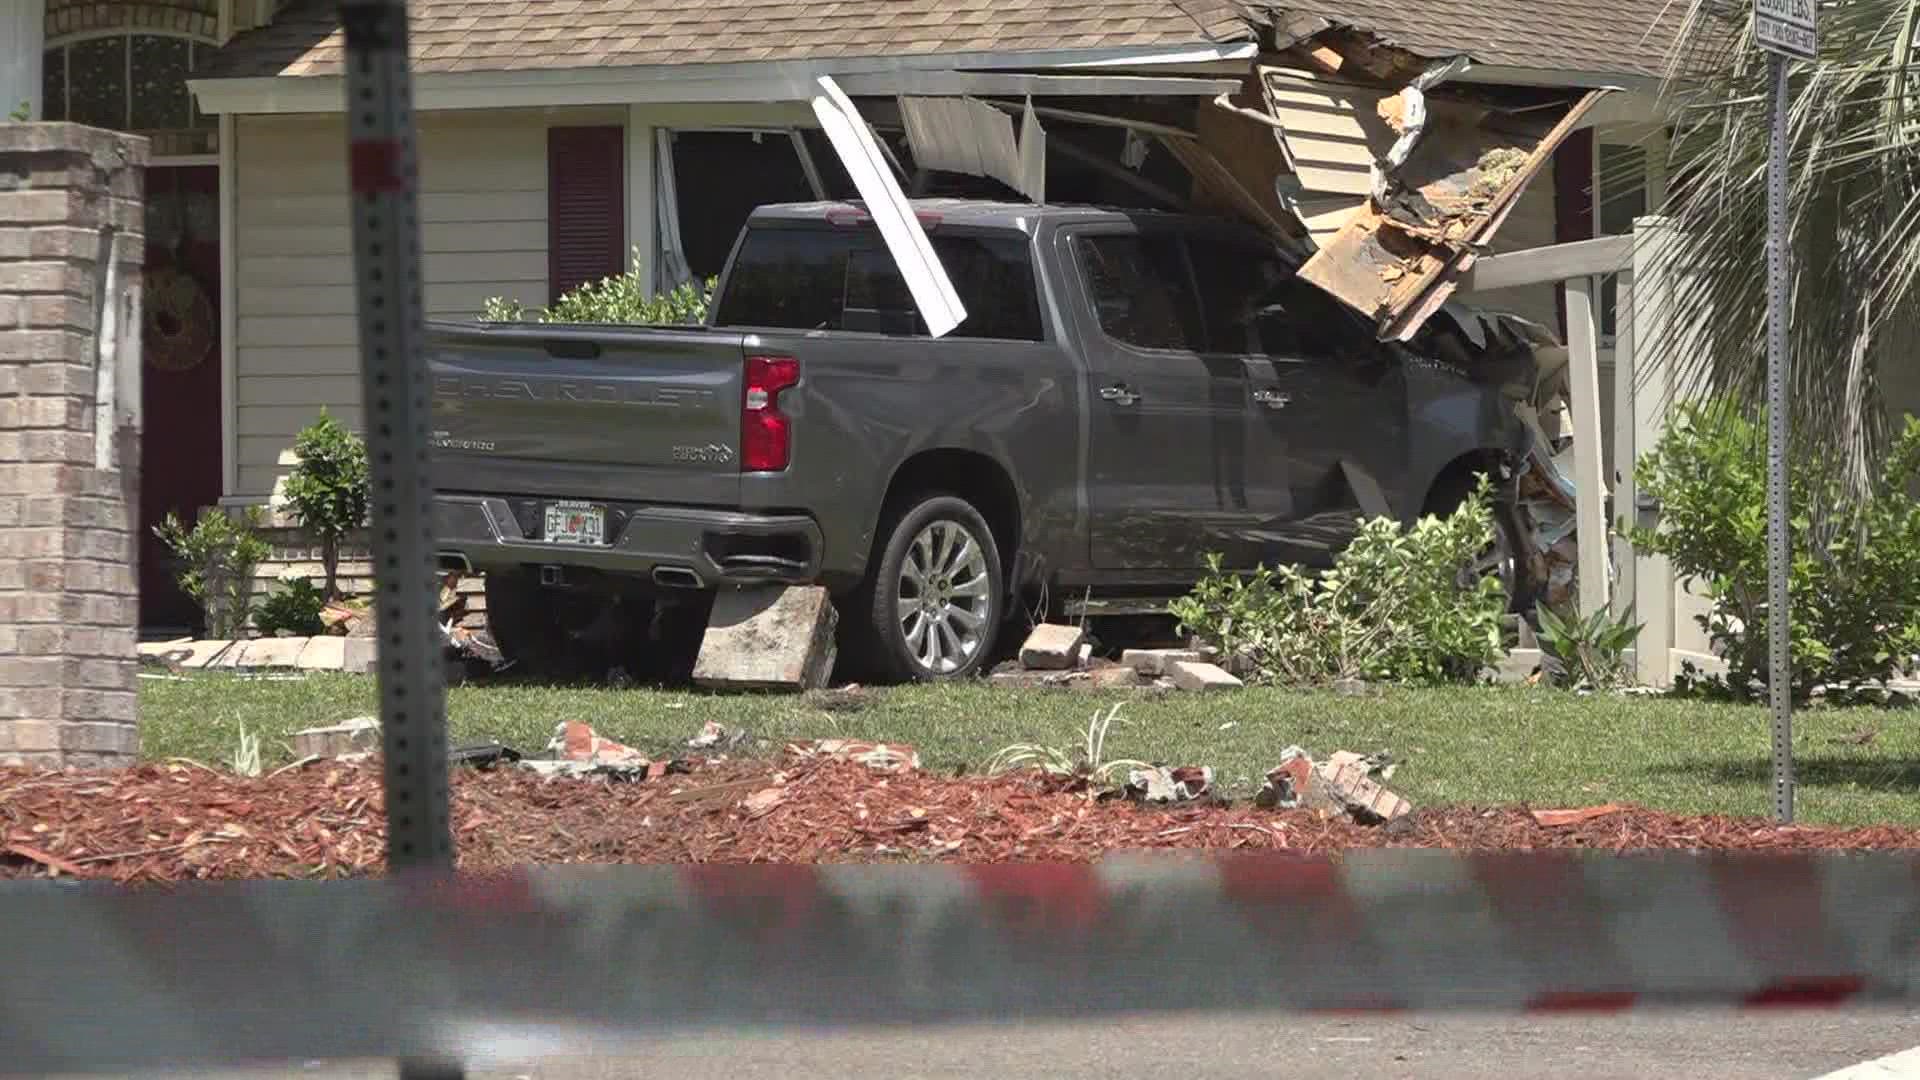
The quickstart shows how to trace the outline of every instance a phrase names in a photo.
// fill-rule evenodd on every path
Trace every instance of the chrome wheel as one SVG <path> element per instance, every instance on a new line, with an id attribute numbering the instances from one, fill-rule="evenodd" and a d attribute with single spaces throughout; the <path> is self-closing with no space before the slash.
<path id="1" fill-rule="evenodd" d="M 1461 569 L 1458 580 L 1461 589 L 1472 589 L 1482 580 L 1491 576 L 1498 580 L 1508 600 L 1510 611 L 1523 601 L 1520 592 L 1525 572 L 1523 566 L 1524 553 L 1516 547 L 1514 534 L 1500 518 L 1496 510 L 1492 542 Z"/>
<path id="2" fill-rule="evenodd" d="M 895 593 L 897 618 L 907 651 L 919 667 L 931 674 L 949 674 L 965 666 L 983 649 L 993 622 L 993 587 L 984 546 L 962 525 L 949 519 L 930 523 L 914 539 L 901 562 Z"/>

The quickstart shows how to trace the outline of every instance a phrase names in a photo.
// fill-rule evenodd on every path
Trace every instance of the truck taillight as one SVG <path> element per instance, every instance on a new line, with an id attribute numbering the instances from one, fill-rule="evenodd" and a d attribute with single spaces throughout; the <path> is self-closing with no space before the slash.
<path id="1" fill-rule="evenodd" d="M 791 457 L 791 422 L 779 409 L 779 393 L 798 384 L 799 364 L 795 358 L 778 356 L 750 356 L 746 358 L 742 414 L 742 437 L 741 470 L 747 472 L 770 472 L 786 470 Z"/>

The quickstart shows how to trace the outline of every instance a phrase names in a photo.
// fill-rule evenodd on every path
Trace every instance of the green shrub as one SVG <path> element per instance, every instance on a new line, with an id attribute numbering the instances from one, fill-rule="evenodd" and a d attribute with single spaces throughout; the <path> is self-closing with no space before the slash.
<path id="1" fill-rule="evenodd" d="M 300 460 L 286 481 L 284 492 L 290 511 L 301 526 L 312 533 L 321 546 L 326 598 L 337 597 L 337 575 L 341 540 L 366 523 L 370 494 L 369 468 L 364 443 L 323 409 L 317 420 L 297 435 L 294 449 Z"/>
<path id="2" fill-rule="evenodd" d="M 1223 572 L 1218 556 L 1209 556 L 1209 576 L 1169 609 L 1185 628 L 1249 667 L 1253 680 L 1293 685 L 1321 685 L 1343 679 L 1426 684 L 1473 681 L 1499 657 L 1506 592 L 1497 578 L 1468 576 L 1466 570 L 1494 538 L 1490 497 L 1484 480 L 1472 496 L 1448 517 L 1425 516 L 1409 531 L 1390 518 L 1368 518 L 1328 572 L 1317 575 L 1289 566 L 1245 576 Z"/>
<path id="3" fill-rule="evenodd" d="M 256 627 L 265 635 L 274 636 L 283 630 L 294 637 L 310 637 L 324 635 L 325 627 L 321 615 L 327 601 L 326 594 L 305 578 L 290 578 L 283 581 L 283 587 L 268 597 L 260 606 L 254 620 Z"/>
<path id="4" fill-rule="evenodd" d="M 1790 612 L 1794 699 L 1805 701 L 1819 685 L 1843 697 L 1906 670 L 1920 646 L 1920 575 L 1914 571 L 1920 552 L 1920 505 L 1910 496 L 1910 486 L 1920 473 L 1920 422 L 1909 417 L 1863 499 L 1846 500 L 1831 475 L 1803 456 L 1793 456 L 1790 471 L 1791 540 Z M 1725 408 L 1682 408 L 1658 445 L 1637 464 L 1638 486 L 1660 503 L 1660 521 L 1654 530 L 1634 529 L 1629 535 L 1636 548 L 1668 557 L 1681 578 L 1700 582 L 1713 605 L 1701 624 L 1730 665 L 1727 677 L 1709 681 L 1712 687 L 1745 699 L 1766 693 L 1768 666 L 1765 426 Z M 1813 507 L 1832 508 L 1816 517 Z"/>
<path id="5" fill-rule="evenodd" d="M 1539 641 L 1543 654 L 1553 662 L 1547 666 L 1561 686 L 1613 689 L 1629 682 L 1624 650 L 1633 646 L 1644 624 L 1634 623 L 1631 611 L 1618 618 L 1603 606 L 1584 618 L 1574 614 L 1561 615 L 1542 602 L 1536 609 L 1539 625 Z"/>
<path id="6" fill-rule="evenodd" d="M 640 255 L 636 249 L 628 271 L 577 287 L 565 294 L 552 307 L 529 312 L 519 301 L 496 296 L 486 301 L 481 316 L 483 322 L 614 323 L 644 325 L 697 325 L 705 321 L 718 278 L 710 278 L 700 284 L 688 282 L 664 293 L 651 293 L 640 271 Z"/>
<path id="7" fill-rule="evenodd" d="M 243 521 L 236 521 L 219 508 L 205 508 L 192 530 L 186 529 L 176 514 L 169 513 L 154 531 L 182 563 L 176 578 L 182 589 L 200 605 L 205 615 L 207 634 L 216 639 L 239 638 L 250 618 L 252 606 L 251 592 L 255 567 L 271 552 L 268 543 L 255 533 L 260 523 L 260 509 L 249 507 Z"/>

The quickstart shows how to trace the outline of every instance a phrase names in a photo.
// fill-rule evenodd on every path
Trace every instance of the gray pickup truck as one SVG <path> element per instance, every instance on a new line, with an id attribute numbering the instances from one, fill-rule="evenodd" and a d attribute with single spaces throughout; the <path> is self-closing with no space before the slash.
<path id="1" fill-rule="evenodd" d="M 1200 577 L 1210 552 L 1235 569 L 1289 562 L 1323 565 L 1349 540 L 1362 513 L 1408 520 L 1457 505 L 1482 472 L 1509 477 L 1530 444 L 1513 404 L 1529 395 L 1545 331 L 1517 319 L 1451 309 L 1406 346 L 1379 342 L 1366 320 L 1293 275 L 1294 260 L 1249 227 L 1213 219 L 1085 208 L 922 200 L 913 206 L 968 313 L 954 333 L 931 338 L 888 251 L 865 211 L 850 203 L 768 206 L 755 212 L 736 244 L 705 327 L 435 323 L 432 350 L 437 539 L 445 565 L 484 571 L 497 641 L 508 655 L 554 654 L 615 609 L 640 619 L 666 599 L 761 583 L 821 583 L 834 594 L 846 635 L 841 652 L 881 676 L 924 680 L 968 676 L 990 661 L 1001 627 L 1036 598 L 1173 596 Z M 1502 506 L 1496 564 L 1516 593 L 1527 588 L 1516 519 Z"/>

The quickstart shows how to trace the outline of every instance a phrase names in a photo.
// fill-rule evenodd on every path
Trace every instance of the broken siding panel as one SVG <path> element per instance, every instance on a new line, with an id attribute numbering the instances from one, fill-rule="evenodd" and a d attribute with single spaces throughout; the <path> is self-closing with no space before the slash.
<path id="1" fill-rule="evenodd" d="M 1294 160 L 1305 200 L 1331 202 L 1346 196 L 1354 206 L 1367 197 L 1371 189 L 1370 168 L 1376 157 L 1384 155 L 1397 135 L 1379 115 L 1380 102 L 1392 95 L 1380 88 L 1336 82 L 1304 71 L 1268 68 L 1264 72 L 1269 103 L 1284 129 L 1287 147 Z"/>
<path id="2" fill-rule="evenodd" d="M 1394 95 L 1391 91 L 1300 69 L 1266 67 L 1260 68 L 1270 110 L 1283 126 L 1285 147 L 1293 161 L 1300 188 L 1294 199 L 1298 216 L 1305 222 L 1316 246 L 1325 246 L 1370 195 L 1372 161 L 1385 154 L 1397 135 L 1380 116 L 1380 103 Z"/>
<path id="3" fill-rule="evenodd" d="M 1518 200 L 1568 134 L 1583 125 L 1586 114 L 1607 91 L 1594 91 L 1565 106 L 1550 99 L 1531 104 L 1515 102 L 1495 110 L 1476 102 L 1430 98 L 1428 128 L 1396 175 L 1401 183 L 1385 206 L 1368 203 L 1303 267 L 1300 275 L 1376 321 L 1384 339 L 1406 340 L 1449 298 L 1475 251 L 1489 245 L 1516 208 Z"/>
<path id="4" fill-rule="evenodd" d="M 360 407 L 351 243 L 345 184 L 345 132 L 340 118 L 291 115 L 237 119 L 237 411 L 239 474 L 237 495 L 262 496 L 274 486 L 278 454 L 323 405 L 344 420 L 357 421 Z M 605 119 L 592 109 L 554 115 L 517 111 L 424 115 L 420 121 L 422 242 L 429 318 L 471 318 L 489 296 L 506 295 L 529 301 L 543 300 L 547 291 L 546 186 L 546 130 L 549 124 L 590 123 Z"/>

